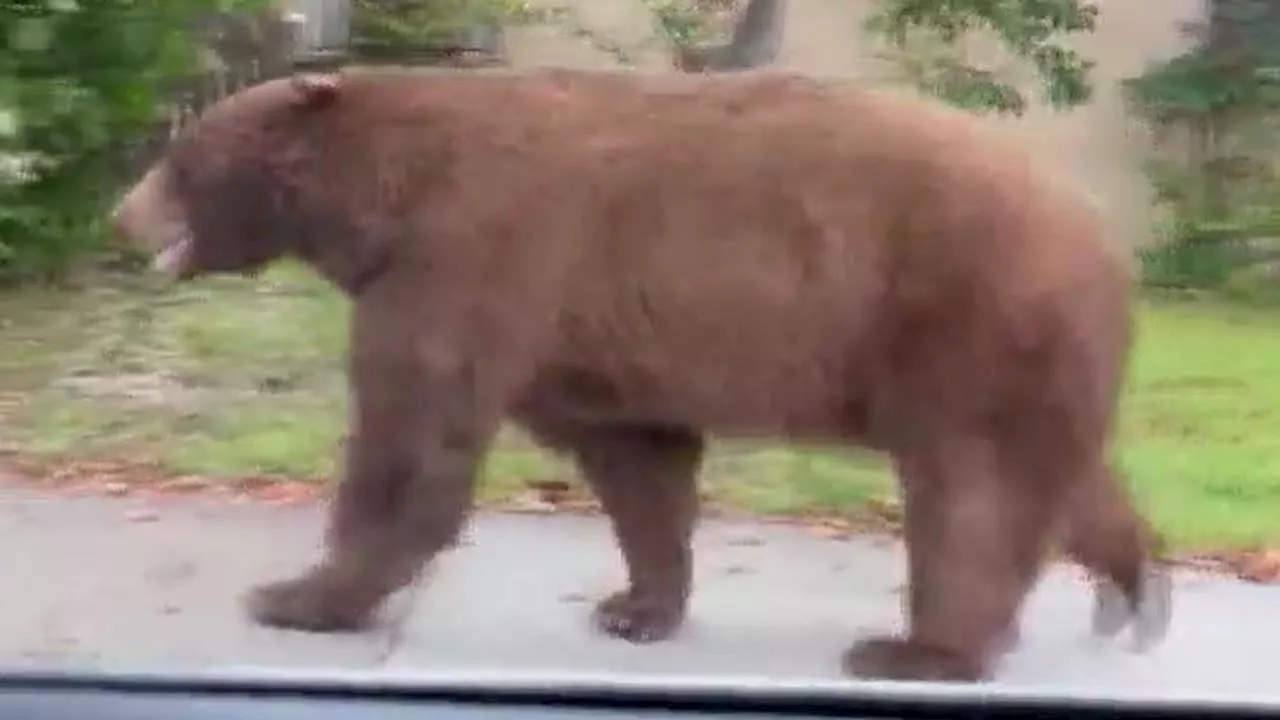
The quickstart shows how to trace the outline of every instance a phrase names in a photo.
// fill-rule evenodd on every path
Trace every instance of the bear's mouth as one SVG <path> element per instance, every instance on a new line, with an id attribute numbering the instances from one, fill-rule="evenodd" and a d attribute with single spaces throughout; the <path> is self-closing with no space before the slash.
<path id="1" fill-rule="evenodd" d="M 185 275 L 190 264 L 194 241 L 190 233 L 182 233 L 177 236 L 153 257 L 153 269 L 179 279 Z"/>

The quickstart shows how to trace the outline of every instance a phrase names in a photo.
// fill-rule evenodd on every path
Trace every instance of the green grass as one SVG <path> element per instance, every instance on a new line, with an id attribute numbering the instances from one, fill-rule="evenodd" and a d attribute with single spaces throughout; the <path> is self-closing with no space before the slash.
<path id="1" fill-rule="evenodd" d="M 281 265 L 256 282 L 217 279 L 161 290 L 137 279 L 87 285 L 75 291 L 27 290 L 0 297 L 0 447 L 35 458 L 122 458 L 156 460 L 169 472 L 219 477 L 266 475 L 324 478 L 331 474 L 345 420 L 344 352 L 347 304 L 299 268 Z M 1177 548 L 1227 549 L 1280 544 L 1280 356 L 1280 310 L 1216 301 L 1148 298 L 1140 308 L 1140 337 L 1126 398 L 1118 453 L 1142 505 Z M 702 477 L 708 495 L 726 506 L 765 514 L 849 512 L 894 494 L 884 459 L 872 455 L 790 450 L 777 446 L 717 444 Z M 508 431 L 486 463 L 482 497 L 503 500 L 526 490 L 526 480 L 571 477 L 572 469 Z"/>
<path id="2" fill-rule="evenodd" d="M 1144 302 L 1139 320 L 1139 337 L 1123 411 L 1118 453 L 1140 500 L 1158 526 L 1179 545 L 1244 547 L 1280 541 L 1280 414 L 1280 310 L 1211 301 L 1151 299 Z"/>

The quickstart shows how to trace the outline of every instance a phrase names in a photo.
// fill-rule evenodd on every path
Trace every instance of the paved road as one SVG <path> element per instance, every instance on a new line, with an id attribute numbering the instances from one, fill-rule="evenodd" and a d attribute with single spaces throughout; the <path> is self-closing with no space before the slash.
<path id="1" fill-rule="evenodd" d="M 472 671 L 494 670 L 730 674 L 835 679 L 838 655 L 858 631 L 893 626 L 897 620 L 901 559 L 898 547 L 872 541 L 822 539 L 800 529 L 707 522 L 698 538 L 698 587 L 690 621 L 681 635 L 668 643 L 639 648 L 596 636 L 585 621 L 589 598 L 610 588 L 622 570 L 605 523 L 596 518 L 485 514 L 475 521 L 466 544 L 443 558 L 417 598 L 399 597 L 390 610 L 409 613 L 398 634 L 385 630 L 350 636 L 319 636 L 267 630 L 245 623 L 236 599 L 245 584 L 301 567 L 315 555 L 321 517 L 318 507 L 273 507 L 194 498 L 146 500 L 54 496 L 0 486 L 0 663 L 13 666 L 80 666 L 172 670 L 267 665 L 288 669 L 335 668 Z M 1087 640 L 1088 591 L 1072 568 L 1055 568 L 1043 582 L 1026 610 L 1023 647 L 1006 661 L 999 680 L 1019 686 L 1081 684 L 1103 691 L 1250 693 L 1275 692 L 1280 641 L 1280 590 L 1191 574 L 1180 576 L 1174 626 L 1165 644 L 1146 656 L 1129 653 L 1122 642 L 1101 646 Z M 139 512 L 154 513 L 153 521 L 138 522 Z"/>

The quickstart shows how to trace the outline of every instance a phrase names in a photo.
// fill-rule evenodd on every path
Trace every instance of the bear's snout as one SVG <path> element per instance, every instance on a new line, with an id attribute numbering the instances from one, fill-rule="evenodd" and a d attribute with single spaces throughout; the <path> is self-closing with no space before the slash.
<path id="1" fill-rule="evenodd" d="M 192 254 L 192 239 L 182 211 L 166 192 L 166 188 L 161 171 L 154 169 L 129 190 L 111 211 L 108 218 L 110 230 L 115 239 L 134 249 L 153 253 L 153 268 L 179 278 L 189 274 Z"/>
<path id="2" fill-rule="evenodd" d="M 114 240 L 133 249 L 148 252 L 159 252 L 169 243 L 167 223 L 162 222 L 158 217 L 148 221 L 146 209 L 139 209 L 135 191 L 128 194 L 111 210 L 108 220 L 109 230 Z"/>
<path id="3" fill-rule="evenodd" d="M 154 182 L 150 173 L 143 180 L 130 188 L 111 210 L 108 219 L 110 231 L 115 239 L 131 247 L 141 250 L 156 251 L 163 245 L 162 239 L 153 237 L 157 232 L 148 232 L 146 217 L 151 216 L 158 220 L 161 214 L 158 207 L 149 210 L 147 206 L 156 205 L 158 200 L 150 189 Z"/>

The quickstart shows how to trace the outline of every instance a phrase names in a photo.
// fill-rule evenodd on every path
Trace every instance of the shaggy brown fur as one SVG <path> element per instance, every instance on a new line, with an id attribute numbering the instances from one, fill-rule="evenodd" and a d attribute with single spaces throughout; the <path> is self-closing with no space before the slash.
<path id="1" fill-rule="evenodd" d="M 910 588 L 906 637 L 861 640 L 846 655 L 846 670 L 865 677 L 976 680 L 1016 637 L 1016 616 L 1057 531 L 1075 558 L 1101 578 L 1095 629 L 1111 635 L 1138 617 L 1140 639 L 1155 642 L 1168 624 L 1168 576 L 1150 559 L 1150 536 L 1107 463 L 1108 442 L 1130 341 L 1128 265 L 1107 243 L 1095 210 L 1034 169 L 1025 153 L 994 138 L 969 116 L 921 101 L 774 74 L 676 78 L 553 71 L 524 75 L 402 75 L 298 76 L 245 90 L 209 109 L 121 204 L 113 218 L 124 237 L 162 252 L 160 264 L 183 277 L 212 272 L 250 272 L 283 255 L 301 258 L 353 297 L 351 432 L 322 562 L 303 575 L 259 588 L 250 596 L 251 613 L 262 623 L 324 631 L 357 627 L 455 536 L 470 506 L 476 468 L 504 417 L 516 420 L 544 445 L 573 456 L 609 514 L 629 573 L 629 585 L 597 606 L 596 620 L 607 632 L 636 642 L 663 639 L 680 626 L 691 590 L 690 539 L 697 512 L 695 480 L 707 435 L 871 446 L 893 456 L 905 502 Z"/>

